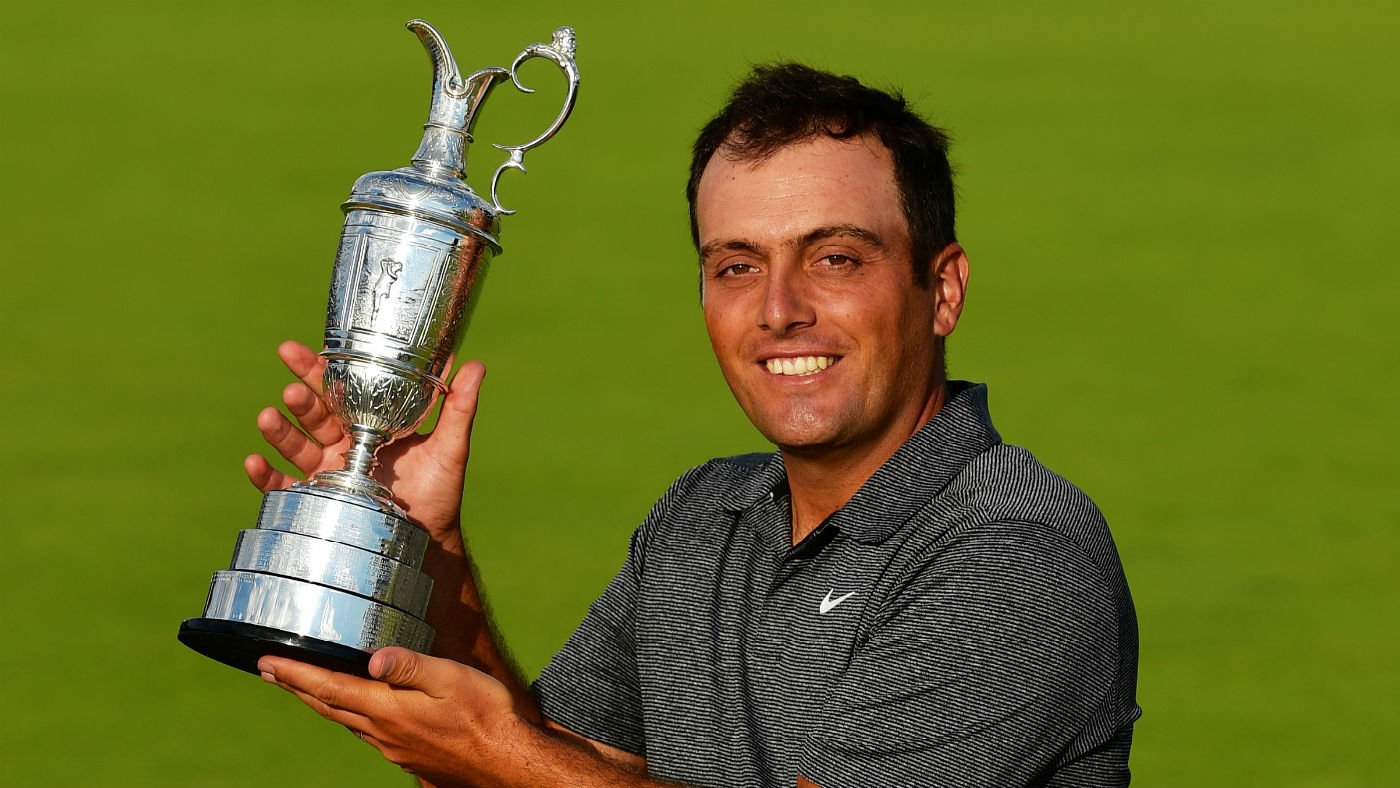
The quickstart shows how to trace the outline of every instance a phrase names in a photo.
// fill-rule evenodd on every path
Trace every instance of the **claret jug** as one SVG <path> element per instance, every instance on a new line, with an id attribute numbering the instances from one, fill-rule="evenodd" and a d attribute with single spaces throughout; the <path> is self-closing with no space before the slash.
<path id="1" fill-rule="evenodd" d="M 433 581 L 421 570 L 428 537 L 394 504 L 390 490 L 372 476 L 379 448 L 417 430 L 446 386 L 450 358 L 458 346 L 491 258 L 500 252 L 499 231 L 502 216 L 512 214 L 498 200 L 498 182 L 508 169 L 524 171 L 523 154 L 552 137 L 570 116 L 579 83 L 573 30 L 561 26 L 548 43 L 532 43 L 507 67 L 488 67 L 463 75 L 441 34 L 425 21 L 407 22 L 427 50 L 433 67 L 432 99 L 422 141 L 407 167 L 361 175 L 342 207 L 345 217 L 330 284 L 324 335 L 324 401 L 352 441 L 343 469 L 322 472 L 289 488 L 265 493 L 255 528 L 240 532 L 229 569 L 214 573 L 202 616 L 183 621 L 178 638 L 199 653 L 254 674 L 258 658 L 271 653 L 365 676 L 372 651 L 390 644 L 427 652 L 435 633 L 424 620 Z M 466 185 L 467 151 L 479 110 L 498 82 L 509 81 L 525 93 L 517 67 L 535 57 L 553 61 L 568 79 L 563 107 L 548 128 L 533 140 L 517 145 L 495 145 L 507 154 L 490 179 L 489 200 Z"/>

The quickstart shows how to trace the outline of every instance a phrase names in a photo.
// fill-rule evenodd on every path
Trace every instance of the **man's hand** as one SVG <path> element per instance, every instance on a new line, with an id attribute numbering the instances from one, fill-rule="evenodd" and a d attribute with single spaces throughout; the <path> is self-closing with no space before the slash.
<path id="1" fill-rule="evenodd" d="M 264 657 L 259 663 L 263 679 L 291 692 L 325 718 L 343 725 L 405 770 L 437 785 L 470 784 L 487 778 L 480 764 L 491 759 L 491 753 L 513 750 L 526 725 L 515 712 L 511 695 L 500 682 L 477 670 L 446 659 L 431 657 L 400 648 L 386 648 L 375 653 L 369 663 L 370 674 L 381 681 L 372 681 L 280 658 Z"/>
<path id="2" fill-rule="evenodd" d="M 407 436 L 391 443 L 378 453 L 380 466 L 375 475 L 392 490 L 396 503 L 438 543 L 454 553 L 463 554 L 457 525 L 472 425 L 485 368 L 479 361 L 465 362 L 450 384 L 436 427 L 430 434 Z M 296 420 L 296 425 L 274 407 L 265 408 L 258 416 L 257 424 L 268 444 L 307 476 L 322 470 L 343 468 L 341 456 L 351 445 L 338 420 L 328 411 L 322 399 L 322 377 L 326 362 L 307 346 L 289 341 L 281 345 L 277 352 L 288 368 L 302 382 L 290 384 L 283 392 L 283 402 Z M 250 481 L 263 492 L 287 487 L 298 479 L 278 471 L 262 455 L 249 455 L 243 465 Z"/>
<path id="3" fill-rule="evenodd" d="M 626 758 L 614 758 L 582 738 L 551 726 L 549 730 L 527 722 L 518 711 L 510 690 L 491 676 L 451 660 L 428 656 L 393 646 L 376 652 L 369 662 L 369 673 L 379 681 L 368 680 L 281 658 L 266 656 L 258 662 L 263 679 L 291 692 L 324 718 L 342 724 L 388 759 L 427 784 L 441 788 L 458 785 L 528 786 L 549 785 L 610 786 L 658 786 L 645 777 L 643 759 L 623 753 Z"/>

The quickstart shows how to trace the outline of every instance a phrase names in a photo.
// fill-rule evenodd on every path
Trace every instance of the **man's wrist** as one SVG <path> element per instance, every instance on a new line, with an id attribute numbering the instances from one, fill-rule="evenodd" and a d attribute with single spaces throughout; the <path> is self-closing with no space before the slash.
<path id="1" fill-rule="evenodd" d="M 453 519 L 445 528 L 429 530 L 430 537 L 429 546 L 429 551 L 437 550 L 447 554 L 459 557 L 465 557 L 467 553 L 465 539 L 462 534 L 460 517 Z"/>

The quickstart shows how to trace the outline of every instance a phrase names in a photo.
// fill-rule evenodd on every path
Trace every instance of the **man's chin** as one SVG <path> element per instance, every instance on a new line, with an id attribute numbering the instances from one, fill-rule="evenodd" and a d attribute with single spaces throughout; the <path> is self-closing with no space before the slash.
<path id="1" fill-rule="evenodd" d="M 830 398 L 807 396 L 770 397 L 765 398 L 753 396 L 740 399 L 740 404 L 752 424 L 769 441 L 782 450 L 807 453 L 838 446 L 849 436 L 851 424 L 859 417 L 858 409 L 851 407 L 852 403 L 832 402 Z"/>
<path id="2" fill-rule="evenodd" d="M 805 423 L 790 420 L 773 424 L 756 424 L 757 428 L 768 440 L 785 453 L 800 456 L 810 456 L 833 450 L 840 444 L 839 432 L 830 425 L 811 421 Z"/>

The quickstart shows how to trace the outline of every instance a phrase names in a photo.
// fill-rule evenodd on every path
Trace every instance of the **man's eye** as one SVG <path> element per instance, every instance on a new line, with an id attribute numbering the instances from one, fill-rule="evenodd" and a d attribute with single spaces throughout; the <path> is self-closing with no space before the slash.
<path id="1" fill-rule="evenodd" d="M 716 277 L 739 276 L 754 273 L 757 269 L 753 266 L 747 263 L 734 263 L 729 265 L 722 267 L 716 273 Z"/>
<path id="2" fill-rule="evenodd" d="M 827 255 L 820 259 L 820 263 L 830 267 L 840 267 L 853 266 L 858 262 L 855 259 L 843 254 L 832 254 Z"/>

